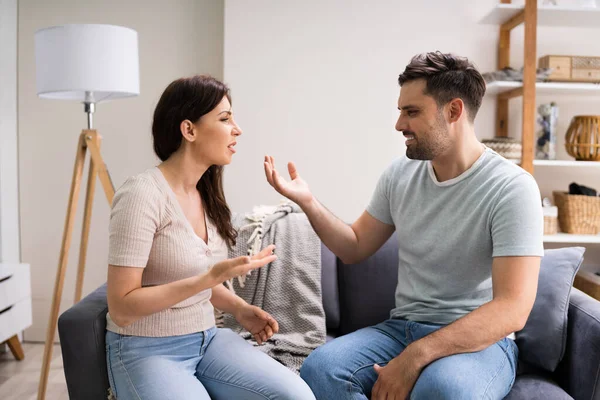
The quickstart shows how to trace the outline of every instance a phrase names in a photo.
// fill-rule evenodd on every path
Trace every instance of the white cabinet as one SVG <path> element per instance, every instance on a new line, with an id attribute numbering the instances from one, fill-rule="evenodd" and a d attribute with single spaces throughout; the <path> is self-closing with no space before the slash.
<path id="1" fill-rule="evenodd" d="M 19 360 L 23 354 L 17 335 L 32 324 L 30 266 L 21 262 L 20 255 L 19 204 L 18 189 L 18 151 L 17 128 L 17 0 L 0 0 L 0 89 L 0 149 L 0 344 L 8 340 L 8 346 Z"/>
<path id="2" fill-rule="evenodd" d="M 14 264 L 0 263 L 0 343 L 5 341 L 16 335 L 32 324 L 31 296 L 30 273 L 30 268 L 28 264 Z"/>

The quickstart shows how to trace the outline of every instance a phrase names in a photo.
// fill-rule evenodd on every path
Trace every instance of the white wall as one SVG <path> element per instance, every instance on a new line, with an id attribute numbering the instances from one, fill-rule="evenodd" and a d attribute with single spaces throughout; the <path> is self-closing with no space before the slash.
<path id="1" fill-rule="evenodd" d="M 141 92 L 140 97 L 98 104 L 93 124 L 103 137 L 102 154 L 117 188 L 126 178 L 158 163 L 152 152 L 150 127 L 153 109 L 162 91 L 175 78 L 205 72 L 222 78 L 223 60 L 223 0 L 149 0 L 145 1 L 131 0 L 20 0 L 19 5 L 19 109 L 20 173 L 22 260 L 31 264 L 32 276 L 34 325 L 24 334 L 27 340 L 44 340 L 57 267 L 78 135 L 87 124 L 82 104 L 39 99 L 36 95 L 34 53 L 34 31 L 44 27 L 68 23 L 101 23 L 121 25 L 135 29 L 139 36 Z M 109 208 L 99 181 L 96 189 L 83 295 L 90 292 L 106 280 Z M 74 281 L 77 265 L 85 190 L 82 188 L 70 255 L 62 309 L 72 304 L 74 296 Z"/>
<path id="2" fill-rule="evenodd" d="M 19 211 L 18 178 L 17 99 L 17 0 L 0 0 L 0 48 L 2 53 L 0 57 L 0 262 L 19 263 L 20 258 Z"/>
<path id="3" fill-rule="evenodd" d="M 434 50 L 456 53 L 470 58 L 482 72 L 494 70 L 496 66 L 498 27 L 481 25 L 477 22 L 499 1 L 439 0 L 408 1 L 314 0 L 300 2 L 265 0 L 226 0 L 225 5 L 225 79 L 232 87 L 234 106 L 238 122 L 245 131 L 239 142 L 235 163 L 228 168 L 226 179 L 228 200 L 235 211 L 246 211 L 256 204 L 277 202 L 280 196 L 269 190 L 263 178 L 262 158 L 265 153 L 275 156 L 279 169 L 283 170 L 288 159 L 294 161 L 318 198 L 337 215 L 347 221 L 353 221 L 364 209 L 380 174 L 393 158 L 405 152 L 404 139 L 394 129 L 398 91 L 397 78 L 414 54 Z M 538 32 L 539 54 L 566 54 L 599 55 L 598 30 L 556 28 L 540 28 Z M 547 195 L 555 188 L 567 189 L 572 180 L 600 189 L 599 170 L 536 171 L 543 195 Z M 596 99 L 564 98 L 538 100 L 556 100 L 561 108 L 559 128 L 561 156 L 565 156 L 562 139 L 572 115 L 576 113 L 599 113 L 600 102 Z M 486 138 L 494 136 L 495 100 L 487 97 L 476 120 L 477 137 Z M 513 52 L 512 67 L 521 68 L 523 58 L 523 29 L 519 28 L 512 35 Z M 520 99 L 512 101 L 511 135 L 520 137 Z M 589 246 L 587 262 L 600 265 L 600 254 Z"/>

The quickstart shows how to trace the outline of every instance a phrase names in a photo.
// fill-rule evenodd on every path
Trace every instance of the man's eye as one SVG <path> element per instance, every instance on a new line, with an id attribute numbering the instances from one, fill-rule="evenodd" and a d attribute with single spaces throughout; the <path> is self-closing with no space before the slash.
<path id="1" fill-rule="evenodd" d="M 412 117 L 417 115 L 418 112 L 416 111 L 410 111 L 406 114 L 408 114 L 408 116 Z"/>

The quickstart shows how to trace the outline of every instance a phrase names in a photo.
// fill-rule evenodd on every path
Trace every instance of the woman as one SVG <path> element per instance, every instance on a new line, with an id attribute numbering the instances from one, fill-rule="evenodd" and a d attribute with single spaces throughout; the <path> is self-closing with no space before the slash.
<path id="1" fill-rule="evenodd" d="M 233 331 L 215 328 L 214 308 L 233 314 L 242 326 L 252 333 L 259 345 L 278 331 L 277 322 L 263 310 L 249 304 L 222 286 L 223 282 L 272 262 L 276 258 L 271 245 L 255 256 L 227 259 L 227 246 L 234 243 L 236 235 L 222 188 L 222 167 L 231 162 L 237 138 L 242 132 L 234 121 L 228 87 L 207 75 L 173 81 L 163 93 L 155 109 L 152 130 L 155 153 L 163 163 L 125 181 L 115 195 L 110 222 L 109 266 L 107 287 L 108 305 L 106 344 L 110 387 L 118 400 L 139 399 L 247 399 L 314 399 L 313 394 L 301 378 L 246 342 Z"/>

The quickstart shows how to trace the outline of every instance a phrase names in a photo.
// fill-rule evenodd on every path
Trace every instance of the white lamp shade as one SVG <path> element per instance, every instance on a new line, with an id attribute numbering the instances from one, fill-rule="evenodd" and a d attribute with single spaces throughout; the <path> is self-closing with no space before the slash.
<path id="1" fill-rule="evenodd" d="M 94 103 L 125 97 L 135 96 L 139 94 L 139 73 L 138 36 L 135 30 L 118 26 L 94 24 L 71 24 L 41 29 L 35 33 L 35 47 L 37 92 L 40 98 L 71 100 Z"/>

